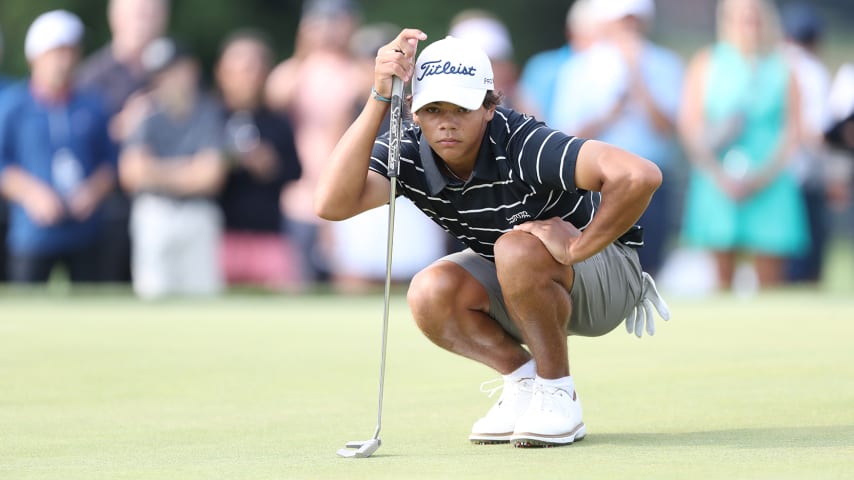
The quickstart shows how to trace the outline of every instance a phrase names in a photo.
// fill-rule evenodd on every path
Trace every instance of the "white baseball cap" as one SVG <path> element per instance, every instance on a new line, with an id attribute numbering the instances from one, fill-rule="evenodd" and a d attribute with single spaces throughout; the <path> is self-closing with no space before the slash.
<path id="1" fill-rule="evenodd" d="M 471 43 L 454 37 L 449 36 L 441 40 L 434 42 L 422 51 L 417 60 L 412 85 L 413 92 L 412 111 L 416 112 L 425 105 L 434 102 L 448 102 L 470 110 L 476 110 L 481 106 L 488 90 L 494 89 L 494 77 L 491 62 L 486 53 Z"/>
<path id="2" fill-rule="evenodd" d="M 653 0 L 591 0 L 591 8 L 599 20 L 604 21 L 609 21 L 621 19 L 625 17 L 632 16 L 646 22 L 653 22 L 655 11 L 655 5 Z"/>
<path id="3" fill-rule="evenodd" d="M 54 10 L 45 13 L 36 18 L 27 31 L 25 42 L 25 53 L 27 60 L 31 61 L 45 52 L 56 48 L 79 45 L 83 36 L 84 27 L 80 19 L 74 14 L 65 10 Z"/>

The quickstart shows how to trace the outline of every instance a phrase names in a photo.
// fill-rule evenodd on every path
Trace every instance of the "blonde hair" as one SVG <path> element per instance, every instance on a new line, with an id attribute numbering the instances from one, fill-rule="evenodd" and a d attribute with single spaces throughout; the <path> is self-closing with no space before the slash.
<path id="1" fill-rule="evenodd" d="M 766 53 L 772 51 L 778 47 L 783 38 L 779 11 L 771 0 L 719 0 L 717 7 L 717 36 L 720 41 L 733 41 L 736 36 L 731 17 L 733 9 L 743 5 L 753 5 L 757 7 L 760 17 L 759 21 L 760 25 L 758 51 Z"/>

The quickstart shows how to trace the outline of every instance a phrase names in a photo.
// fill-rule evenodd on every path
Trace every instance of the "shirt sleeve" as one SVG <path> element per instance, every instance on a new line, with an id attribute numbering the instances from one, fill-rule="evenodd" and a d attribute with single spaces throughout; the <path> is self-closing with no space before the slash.
<path id="1" fill-rule="evenodd" d="M 369 169 L 378 173 L 388 178 L 389 139 L 389 134 L 386 132 L 376 138 L 373 147 L 370 160 Z"/>
<path id="2" fill-rule="evenodd" d="M 513 112 L 507 125 L 511 125 L 508 149 L 508 160 L 511 164 L 511 168 L 519 174 L 521 180 L 535 186 L 540 186 L 572 192 L 578 190 L 575 183 L 575 173 L 578 154 L 582 145 L 587 140 L 577 137 L 569 136 L 529 117 Z"/>

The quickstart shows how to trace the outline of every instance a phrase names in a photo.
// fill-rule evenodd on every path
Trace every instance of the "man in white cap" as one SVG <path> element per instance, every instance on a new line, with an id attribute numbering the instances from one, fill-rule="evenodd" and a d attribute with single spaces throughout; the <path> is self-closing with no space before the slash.
<path id="1" fill-rule="evenodd" d="M 583 438 L 587 433 L 567 356 L 566 335 L 600 336 L 624 322 L 637 335 L 654 332 L 652 304 L 666 320 L 669 314 L 650 277 L 641 270 L 634 247 L 642 245 L 642 230 L 634 225 L 660 183 L 662 174 L 652 162 L 606 144 L 569 136 L 549 128 L 533 118 L 499 106 L 501 95 L 494 90 L 492 68 L 485 53 L 467 42 L 449 37 L 429 45 L 414 62 L 418 42 L 428 38 L 421 30 L 405 29 L 377 54 L 373 89 L 363 111 L 338 143 L 316 192 L 316 209 L 322 218 L 341 220 L 388 202 L 388 135 L 376 136 L 388 108 L 393 75 L 412 82 L 414 122 L 403 131 L 398 191 L 469 248 L 440 259 L 417 274 L 411 283 L 407 297 L 417 326 L 438 346 L 483 364 L 502 374 L 504 391 L 495 406 L 473 426 L 469 439 L 475 443 L 512 443 L 518 447 L 566 445 Z"/>
<path id="2" fill-rule="evenodd" d="M 54 10 L 38 17 L 29 28 L 25 42 L 25 52 L 31 68 L 31 78 L 9 87 L 0 100 L 0 190 L 12 204 L 8 239 L 10 281 L 30 283 L 47 281 L 54 266 L 60 263 L 65 265 L 73 282 L 90 282 L 96 279 L 94 266 L 98 257 L 96 242 L 102 227 L 100 204 L 115 182 L 115 146 L 108 136 L 106 115 L 101 100 L 72 88 L 73 73 L 79 58 L 83 27 L 78 17 L 64 10 Z"/>

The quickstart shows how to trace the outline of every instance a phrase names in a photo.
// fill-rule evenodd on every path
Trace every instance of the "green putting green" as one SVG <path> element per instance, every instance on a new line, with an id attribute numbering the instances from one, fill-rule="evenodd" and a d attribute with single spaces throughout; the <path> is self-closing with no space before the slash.
<path id="1" fill-rule="evenodd" d="M 348 441 L 371 438 L 375 426 L 382 296 L 298 296 L 234 295 L 215 300 L 144 303 L 124 295 L 51 295 L 4 293 L 0 296 L 0 479 L 261 479 L 558 478 L 609 479 L 766 478 L 771 479 L 852 478 L 854 445 L 854 299 L 850 294 L 788 290 L 747 300 L 729 296 L 698 300 L 671 300 L 672 321 L 658 321 L 658 334 L 638 340 L 621 328 L 599 339 L 570 339 L 571 366 L 584 407 L 588 438 L 572 447 L 520 451 L 508 446 L 475 446 L 466 441 L 471 425 L 494 401 L 478 391 L 480 382 L 497 377 L 484 367 L 443 352 L 423 338 L 413 324 L 401 292 L 396 292 L 392 303 L 381 448 L 369 459 L 341 459 L 334 453 Z"/>

